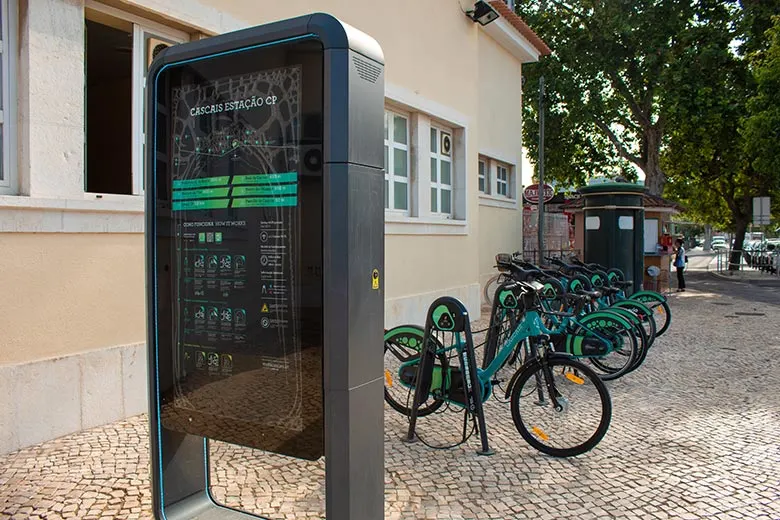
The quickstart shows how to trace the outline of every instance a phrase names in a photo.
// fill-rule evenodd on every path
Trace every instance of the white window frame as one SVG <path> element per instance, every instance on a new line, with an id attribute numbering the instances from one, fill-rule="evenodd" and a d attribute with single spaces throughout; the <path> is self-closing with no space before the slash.
<path id="1" fill-rule="evenodd" d="M 387 200 L 386 212 L 401 215 L 410 215 L 411 201 L 411 146 L 410 148 L 411 136 L 410 115 L 393 109 L 386 108 L 384 112 L 384 118 L 387 131 L 387 138 L 384 139 L 384 146 L 388 149 L 387 158 L 387 164 L 385 164 L 385 180 L 387 184 L 386 194 Z M 404 150 L 406 153 L 406 177 L 396 176 L 394 172 L 395 161 L 394 154 L 394 149 Z M 394 208 L 395 195 L 395 182 L 406 183 L 406 209 L 398 209 Z M 406 144 L 394 142 L 394 128 L 396 116 L 404 118 L 406 122 Z"/>
<path id="2" fill-rule="evenodd" d="M 487 164 L 488 184 L 489 193 L 481 192 L 478 193 L 480 205 L 500 208 L 514 210 L 518 209 L 518 202 L 516 166 L 510 162 L 509 157 L 494 151 L 491 153 L 483 149 L 479 155 L 479 161 Z M 501 193 L 500 189 L 505 185 L 506 189 L 506 194 Z M 506 180 L 503 179 L 502 171 L 506 170 Z M 501 159 L 496 158 L 496 156 L 501 157 Z"/>
<path id="3" fill-rule="evenodd" d="M 2 85 L 0 85 L 0 95 L 2 99 L 2 105 L 0 109 L 0 120 L 2 124 L 2 175 L 0 182 L 0 194 L 11 195 L 17 194 L 16 150 L 16 134 L 17 130 L 16 117 L 16 86 L 17 82 L 16 65 L 17 28 L 14 22 L 18 19 L 16 1 L 12 0 L 0 0 L 0 13 L 2 17 L 0 52 L 0 65 L 2 69 Z"/>
<path id="4" fill-rule="evenodd" d="M 448 218 L 453 218 L 455 206 L 455 185 L 454 180 L 455 174 L 453 156 L 455 147 L 453 130 L 433 124 L 431 124 L 431 131 L 436 131 L 436 140 L 437 148 L 435 152 L 431 149 L 430 158 L 436 161 L 436 181 L 432 177 L 433 173 L 431 171 L 431 183 L 430 181 L 431 193 L 429 196 L 433 195 L 433 190 L 436 190 L 436 210 L 431 206 L 431 214 L 437 216 Z M 449 134 L 452 145 L 449 156 L 441 154 L 441 139 L 442 133 Z M 445 162 L 450 164 L 450 184 L 445 184 L 441 182 L 441 164 Z M 446 189 L 450 192 L 450 212 L 441 212 L 442 191 Z"/>
<path id="5" fill-rule="evenodd" d="M 501 163 L 496 163 L 496 196 L 508 198 L 512 198 L 510 189 L 511 183 L 511 167 Z"/>
<path id="6" fill-rule="evenodd" d="M 172 43 L 183 43 L 190 40 L 190 35 L 186 32 L 171 28 L 159 23 L 131 14 L 119 9 L 99 3 L 93 0 L 86 0 L 85 7 L 128 22 L 133 23 L 132 90 L 132 142 L 131 146 L 132 160 L 132 196 L 142 196 L 144 192 L 144 163 L 146 138 L 145 133 L 145 114 L 146 108 L 145 97 L 146 75 L 147 69 L 146 62 L 147 58 L 145 44 L 147 37 L 151 37 Z M 87 181 L 85 169 L 85 187 Z"/>
<path id="7" fill-rule="evenodd" d="M 490 171 L 490 164 L 488 159 L 480 157 L 478 161 L 478 190 L 480 193 L 489 195 L 491 193 L 490 178 L 491 180 Z M 482 184 L 482 188 L 479 187 L 480 180 Z"/>

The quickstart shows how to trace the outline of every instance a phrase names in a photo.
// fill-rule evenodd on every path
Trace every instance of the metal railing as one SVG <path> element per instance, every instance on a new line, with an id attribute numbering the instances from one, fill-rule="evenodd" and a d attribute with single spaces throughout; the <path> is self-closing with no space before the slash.
<path id="1" fill-rule="evenodd" d="M 780 253 L 773 251 L 755 251 L 718 249 L 717 253 L 716 270 L 720 273 L 725 273 L 733 275 L 735 272 L 748 271 L 760 271 L 768 274 L 780 276 Z M 736 255 L 738 255 L 738 259 L 732 258 Z"/>
<path id="2" fill-rule="evenodd" d="M 561 259 L 565 261 L 575 258 L 582 260 L 581 251 L 567 248 L 562 248 L 558 249 L 545 249 L 541 251 L 541 256 L 539 249 L 526 249 L 522 251 L 522 256 L 525 261 L 540 265 L 546 265 L 549 263 L 544 259 L 548 257 Z"/>

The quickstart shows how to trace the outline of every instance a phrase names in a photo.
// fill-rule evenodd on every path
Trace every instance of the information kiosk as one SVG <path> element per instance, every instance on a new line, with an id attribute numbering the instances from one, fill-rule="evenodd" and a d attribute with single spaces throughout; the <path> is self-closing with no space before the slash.
<path id="1" fill-rule="evenodd" d="M 157 519 L 242 519 L 256 516 L 218 505 L 209 491 L 209 438 L 305 459 L 326 458 L 326 517 L 341 520 L 383 519 L 383 363 L 382 359 L 384 223 L 383 124 L 384 88 L 383 53 L 374 39 L 328 15 L 313 14 L 168 48 L 159 54 L 149 70 L 147 86 L 146 210 L 149 378 L 153 506 Z"/>

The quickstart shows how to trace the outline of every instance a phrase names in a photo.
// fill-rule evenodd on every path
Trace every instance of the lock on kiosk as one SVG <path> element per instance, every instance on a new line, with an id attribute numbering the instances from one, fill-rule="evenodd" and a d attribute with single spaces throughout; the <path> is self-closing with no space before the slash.
<path id="1" fill-rule="evenodd" d="M 380 275 L 384 266 L 384 186 L 383 163 L 384 69 L 382 51 L 374 39 L 326 14 L 313 14 L 167 48 L 158 55 L 150 69 L 147 82 L 146 231 L 151 468 L 155 517 L 169 519 L 245 519 L 257 516 L 216 504 L 209 491 L 209 438 L 305 459 L 325 457 L 326 517 L 336 519 L 370 520 L 383 518 L 383 378 L 382 343 L 384 307 Z"/>

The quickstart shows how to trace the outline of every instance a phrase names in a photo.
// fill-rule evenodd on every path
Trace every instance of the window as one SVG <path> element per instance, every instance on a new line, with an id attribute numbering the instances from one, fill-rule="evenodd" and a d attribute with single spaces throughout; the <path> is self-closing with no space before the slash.
<path id="1" fill-rule="evenodd" d="M 409 211 L 409 126 L 407 117 L 390 111 L 385 111 L 384 126 L 385 176 L 385 208 L 391 210 Z"/>
<path id="2" fill-rule="evenodd" d="M 618 221 L 618 225 L 619 229 L 624 230 L 634 230 L 634 221 L 633 216 L 619 216 Z"/>
<path id="3" fill-rule="evenodd" d="M 144 179 L 143 162 L 145 141 L 144 130 L 146 72 L 156 54 L 165 47 L 188 40 L 187 34 L 123 12 L 117 9 L 88 0 L 85 12 L 85 106 L 86 110 L 85 191 L 92 193 L 139 195 L 143 193 Z"/>
<path id="4" fill-rule="evenodd" d="M 430 132 L 431 166 L 431 212 L 449 216 L 452 215 L 452 162 L 451 158 L 452 146 L 452 133 L 431 126 Z"/>
<path id="5" fill-rule="evenodd" d="M 496 176 L 497 194 L 505 197 L 509 197 L 509 178 L 508 167 L 501 165 L 497 165 Z"/>
<path id="6" fill-rule="evenodd" d="M 478 167 L 479 187 L 479 191 L 486 194 L 490 193 L 489 181 L 489 177 L 488 172 L 489 172 L 488 163 L 484 160 L 479 160 Z"/>
<path id="7" fill-rule="evenodd" d="M 586 216 L 585 223 L 585 230 L 600 230 L 600 216 Z"/>
<path id="8" fill-rule="evenodd" d="M 479 189 L 480 204 L 490 206 L 508 209 L 517 209 L 517 190 L 515 179 L 514 165 L 505 160 L 499 160 L 487 155 L 479 155 L 478 160 Z"/>
<path id="9" fill-rule="evenodd" d="M 15 175 L 12 159 L 15 152 L 13 134 L 16 128 L 14 117 L 14 103 L 16 79 L 15 75 L 13 46 L 15 37 L 13 20 L 16 19 L 15 8 L 9 0 L 0 0 L 0 193 L 5 192 L 12 193 L 15 189 L 13 182 Z"/>

